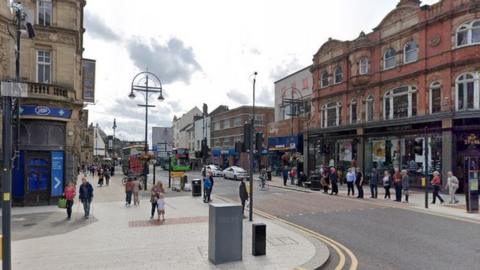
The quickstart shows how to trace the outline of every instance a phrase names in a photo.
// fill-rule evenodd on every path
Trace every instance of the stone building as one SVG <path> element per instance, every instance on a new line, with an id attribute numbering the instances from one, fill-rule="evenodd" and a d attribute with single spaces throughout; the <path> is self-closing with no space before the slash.
<path id="1" fill-rule="evenodd" d="M 63 187 L 66 182 L 76 180 L 77 170 L 80 165 L 82 133 L 81 113 L 84 106 L 84 92 L 82 63 L 84 29 L 83 24 L 85 0 L 67 0 L 61 1 L 51 0 L 21 1 L 34 17 L 35 39 L 29 39 L 22 36 L 21 43 L 20 80 L 28 85 L 28 97 L 21 100 L 20 150 L 19 167 L 13 171 L 12 195 L 15 203 L 26 204 L 39 204 L 54 202 L 63 192 Z M 5 0 L 0 3 L 0 80 L 15 80 L 15 42 L 9 34 L 9 30 L 14 33 L 16 28 L 12 23 L 13 16 Z"/>
<path id="2" fill-rule="evenodd" d="M 480 102 L 480 0 L 442 0 L 433 5 L 423 5 L 417 0 L 403 0 L 369 33 L 362 33 L 352 41 L 327 40 L 314 55 L 312 69 L 314 85 L 312 127 L 308 137 L 309 161 L 309 171 L 317 170 L 322 165 L 333 165 L 344 169 L 355 164 L 368 174 L 373 166 L 382 170 L 396 167 L 407 170 L 414 176 L 413 185 L 420 185 L 420 176 L 427 172 L 430 176 L 434 170 L 440 171 L 445 179 L 447 171 L 452 170 L 464 182 L 470 169 L 468 158 L 480 143 L 480 121 L 479 116 Z"/>

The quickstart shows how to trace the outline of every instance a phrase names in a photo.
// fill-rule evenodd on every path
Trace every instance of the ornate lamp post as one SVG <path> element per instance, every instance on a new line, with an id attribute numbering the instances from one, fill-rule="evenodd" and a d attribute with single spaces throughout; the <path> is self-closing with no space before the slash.
<path id="1" fill-rule="evenodd" d="M 154 94 L 158 94 L 158 101 L 164 101 L 162 85 L 160 79 L 154 74 L 150 72 L 141 72 L 136 75 L 133 79 L 131 85 L 131 91 L 128 98 L 134 99 L 136 97 L 134 92 L 138 92 L 142 93 L 145 99 L 145 104 L 138 104 L 139 107 L 145 107 L 145 143 L 144 152 L 145 156 L 144 171 L 144 188 L 147 189 L 148 163 L 147 157 L 148 155 L 148 108 L 155 107 L 155 105 L 149 105 L 149 98 Z"/>
<path id="2" fill-rule="evenodd" d="M 117 127 L 116 122 L 116 118 L 114 118 L 113 125 L 112 130 L 113 128 L 113 133 L 112 150 L 112 154 L 113 166 L 115 167 L 116 154 L 115 147 L 115 132 Z"/>

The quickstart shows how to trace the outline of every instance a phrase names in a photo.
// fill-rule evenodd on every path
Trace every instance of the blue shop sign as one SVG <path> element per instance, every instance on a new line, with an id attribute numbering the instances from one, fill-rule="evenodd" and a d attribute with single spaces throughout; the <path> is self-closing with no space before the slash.
<path id="1" fill-rule="evenodd" d="M 51 154 L 51 196 L 53 197 L 57 197 L 62 195 L 63 193 L 64 179 L 64 152 L 62 151 L 52 151 Z"/>
<path id="2" fill-rule="evenodd" d="M 36 105 L 22 105 L 20 110 L 20 114 L 23 116 L 42 116 L 59 118 L 70 119 L 70 118 L 72 114 L 72 110 L 71 109 L 59 108 L 54 108 L 46 106 Z"/>

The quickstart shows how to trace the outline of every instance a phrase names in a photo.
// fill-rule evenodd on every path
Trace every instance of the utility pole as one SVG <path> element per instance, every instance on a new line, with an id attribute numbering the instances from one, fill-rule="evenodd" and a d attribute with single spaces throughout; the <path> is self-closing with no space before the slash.
<path id="1" fill-rule="evenodd" d="M 254 72 L 253 87 L 253 101 L 252 112 L 251 125 L 251 129 L 250 134 L 251 132 L 250 147 L 250 178 L 249 197 L 250 201 L 249 214 L 249 221 L 253 221 L 253 183 L 254 155 L 254 141 L 253 143 L 255 136 L 255 88 L 257 72 Z"/>

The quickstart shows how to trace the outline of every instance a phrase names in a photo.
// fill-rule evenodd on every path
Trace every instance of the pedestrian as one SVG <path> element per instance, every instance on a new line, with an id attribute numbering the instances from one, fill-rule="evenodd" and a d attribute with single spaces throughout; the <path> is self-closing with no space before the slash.
<path id="1" fill-rule="evenodd" d="M 441 188 L 441 181 L 440 174 L 438 171 L 434 171 L 433 174 L 434 177 L 433 178 L 431 182 L 431 183 L 433 187 L 433 201 L 430 203 L 434 204 L 436 203 L 436 199 L 437 197 L 442 205 L 444 202 L 443 198 L 441 197 L 439 193 Z"/>
<path id="2" fill-rule="evenodd" d="M 450 203 L 452 204 L 456 204 L 459 202 L 456 198 L 456 192 L 459 186 L 459 181 L 457 177 L 453 175 L 454 174 L 450 171 L 446 174 L 448 175 L 447 182 L 445 189 L 448 187 L 449 192 L 450 196 Z"/>
<path id="3" fill-rule="evenodd" d="M 140 182 L 139 183 L 138 179 L 134 179 L 136 180 L 132 182 L 134 183 L 133 187 L 133 196 L 134 206 L 139 206 L 140 202 L 139 200 Z"/>
<path id="4" fill-rule="evenodd" d="M 110 170 L 107 168 L 108 169 L 104 170 L 104 175 L 106 183 L 106 186 L 109 186 L 110 174 Z"/>
<path id="5" fill-rule="evenodd" d="M 378 189 L 379 175 L 377 169 L 374 167 L 373 167 L 371 172 L 370 179 L 370 188 L 371 194 L 370 198 L 378 198 Z"/>
<path id="6" fill-rule="evenodd" d="M 159 193 L 157 196 L 157 209 L 158 219 L 159 221 L 161 216 L 164 223 L 165 219 L 165 197 L 164 193 Z"/>
<path id="7" fill-rule="evenodd" d="M 211 183 L 210 193 L 212 193 L 214 185 L 214 181 L 213 172 L 210 171 L 208 174 L 208 178 L 210 179 Z M 210 199 L 209 201 L 211 201 Z"/>
<path id="8" fill-rule="evenodd" d="M 347 187 L 348 191 L 347 195 L 350 196 L 350 191 L 352 194 L 353 197 L 355 195 L 354 184 L 356 180 L 355 168 L 353 167 L 352 167 L 348 169 L 347 177 Z"/>
<path id="9" fill-rule="evenodd" d="M 408 174 L 407 170 L 402 170 L 401 175 L 402 173 L 402 190 L 405 198 L 404 201 L 406 203 L 410 202 L 409 201 L 409 194 L 410 178 Z"/>
<path id="10" fill-rule="evenodd" d="M 76 191 L 75 186 L 73 182 L 69 182 L 65 188 L 64 191 L 64 196 L 66 200 L 67 204 L 66 203 L 67 209 L 67 219 L 70 220 L 71 218 L 72 212 L 72 208 L 74 203 L 74 199 L 76 195 Z"/>
<path id="11" fill-rule="evenodd" d="M 330 195 L 338 195 L 338 183 L 337 175 L 335 167 L 332 167 L 331 166 L 330 171 L 328 178 L 330 183 L 332 187 L 332 189 Z"/>
<path id="12" fill-rule="evenodd" d="M 90 208 L 93 197 L 93 186 L 87 181 L 86 177 L 82 177 L 82 183 L 79 188 L 79 198 L 83 205 L 84 209 L 85 218 L 88 219 L 89 217 L 90 212 Z"/>
<path id="13" fill-rule="evenodd" d="M 113 176 L 114 176 L 115 172 L 115 164 L 111 164 L 113 165 L 110 167 L 110 175 Z"/>
<path id="14" fill-rule="evenodd" d="M 164 193 L 163 184 L 160 182 L 151 187 L 151 196 L 150 200 L 151 204 L 151 215 L 150 219 L 153 219 L 156 211 L 157 209 L 157 198 L 158 198 L 160 193 Z"/>
<path id="15" fill-rule="evenodd" d="M 321 170 L 321 176 L 320 174 L 321 180 L 321 184 L 323 188 L 324 192 L 322 193 L 328 194 L 329 186 L 330 185 L 329 176 L 328 170 L 324 169 Z"/>
<path id="16" fill-rule="evenodd" d="M 341 167 L 337 170 L 337 179 L 341 186 L 343 186 L 344 182 L 345 182 L 344 171 Z"/>
<path id="17" fill-rule="evenodd" d="M 239 188 L 239 196 L 241 201 L 242 207 L 242 211 L 243 217 L 245 217 L 244 212 L 245 206 L 247 201 L 249 197 L 244 180 L 242 177 L 241 182 Z"/>
<path id="18" fill-rule="evenodd" d="M 296 167 L 292 167 L 291 171 L 290 172 L 290 179 L 291 185 L 295 185 L 296 169 Z"/>
<path id="19" fill-rule="evenodd" d="M 362 173 L 360 168 L 356 168 L 356 178 L 355 183 L 357 187 L 358 193 L 358 194 L 357 198 L 363 199 L 364 197 L 364 189 L 363 191 L 364 178 L 363 173 Z"/>
<path id="20" fill-rule="evenodd" d="M 300 171 L 297 184 L 298 186 L 303 187 L 304 183 L 307 181 L 307 177 L 303 171 Z"/>
<path id="21" fill-rule="evenodd" d="M 391 185 L 391 179 L 390 172 L 387 170 L 384 171 L 384 176 L 382 180 L 385 191 L 384 199 L 390 199 L 391 197 L 390 191 Z"/>
<path id="22" fill-rule="evenodd" d="M 393 179 L 393 183 L 395 190 L 395 201 L 397 202 L 401 202 L 402 194 L 402 177 L 400 172 L 398 168 L 395 168 L 394 171 Z"/>
<path id="23" fill-rule="evenodd" d="M 284 166 L 282 174 L 283 176 L 283 183 L 285 187 L 287 184 L 287 182 L 289 174 L 288 166 Z"/>
<path id="24" fill-rule="evenodd" d="M 137 180 L 136 176 L 133 180 L 133 182 L 131 178 L 129 178 L 125 184 L 126 202 L 126 206 L 130 206 L 131 205 L 132 197 L 133 192 L 135 184 L 134 181 L 138 181 Z"/>
<path id="25" fill-rule="evenodd" d="M 210 200 L 212 184 L 210 177 L 208 177 L 204 179 L 204 203 L 209 203 L 211 199 Z"/>
<path id="26" fill-rule="evenodd" d="M 103 186 L 104 180 L 103 168 L 99 167 L 98 171 L 98 175 L 99 179 L 98 182 L 98 186 L 101 187 Z"/>

